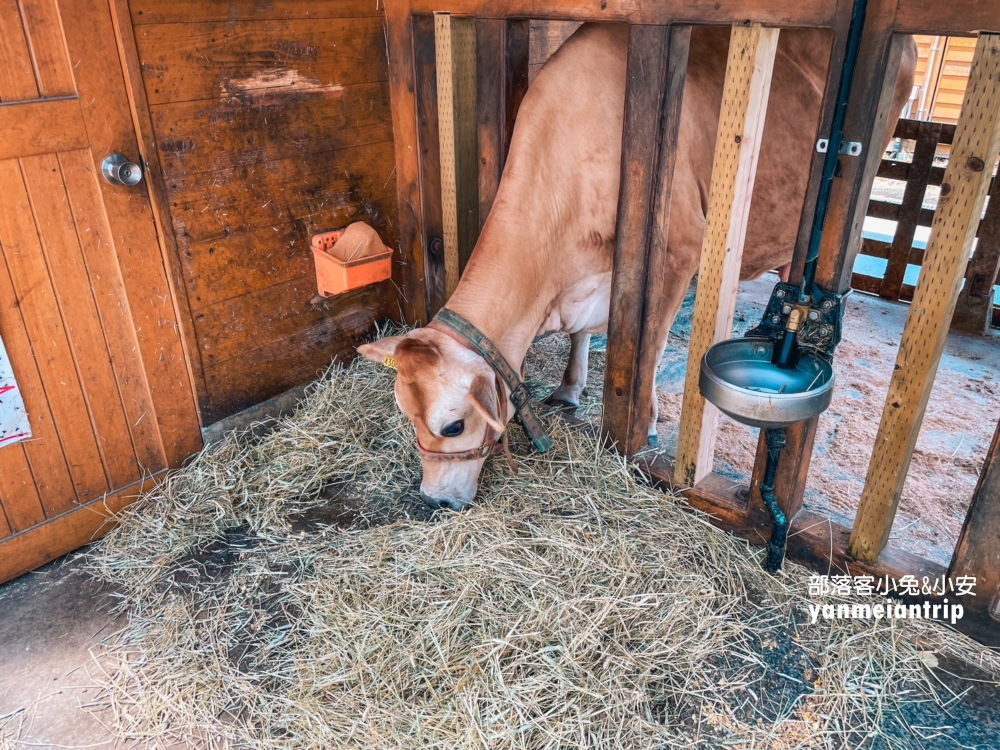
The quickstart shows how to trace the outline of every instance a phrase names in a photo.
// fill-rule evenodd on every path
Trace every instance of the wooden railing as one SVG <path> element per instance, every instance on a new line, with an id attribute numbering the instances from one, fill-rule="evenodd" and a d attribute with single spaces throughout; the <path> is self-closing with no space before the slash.
<path id="1" fill-rule="evenodd" d="M 941 186 L 946 167 L 934 165 L 934 159 L 939 145 L 952 145 L 956 125 L 935 122 L 900 119 L 893 137 L 915 141 L 911 162 L 882 159 L 876 176 L 906 183 L 902 203 L 874 200 L 868 203 L 867 216 L 898 222 L 891 242 L 865 237 L 859 254 L 887 260 L 887 265 L 882 277 L 856 273 L 852 277 L 852 286 L 857 290 L 879 295 L 885 299 L 911 301 L 915 286 L 903 282 L 908 265 L 922 266 L 924 253 L 923 247 L 913 247 L 917 227 L 931 227 L 935 211 L 923 206 L 927 186 Z M 982 334 L 989 326 L 1000 327 L 1000 306 L 994 305 L 993 290 L 1000 264 L 1000 181 L 994 179 L 990 187 L 990 200 L 979 228 L 977 247 L 968 267 L 965 286 L 958 300 L 952 328 Z"/>

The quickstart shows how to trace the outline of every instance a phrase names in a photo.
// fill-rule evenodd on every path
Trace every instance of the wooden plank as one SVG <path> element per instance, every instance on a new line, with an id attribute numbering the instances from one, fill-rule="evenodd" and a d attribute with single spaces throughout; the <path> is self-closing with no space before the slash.
<path id="1" fill-rule="evenodd" d="M 10 520 L 22 530 L 39 521 L 38 511 L 33 507 L 33 498 L 37 497 L 45 513 L 41 516 L 59 514 L 75 501 L 76 493 L 52 414 L 23 318 L 24 314 L 12 284 L 6 259 L 0 266 L 0 332 L 11 360 L 14 374 L 20 388 L 32 430 L 32 438 L 17 445 L 25 452 L 33 480 L 33 487 L 29 488 L 16 484 L 6 484 L 14 474 L 20 476 L 21 467 L 17 462 L 11 465 L 11 474 L 5 472 L 4 501 L 18 504 L 17 517 Z M 0 234 L 0 244 L 6 256 L 4 237 Z M 16 451 L 15 446 L 2 452 Z"/>
<path id="2" fill-rule="evenodd" d="M 965 276 L 965 285 L 960 291 L 951 325 L 953 329 L 984 335 L 992 325 L 995 292 L 994 287 L 1000 267 L 1000 179 L 994 179 L 991 186 L 989 202 L 978 230 L 978 242 Z"/>
<path id="3" fill-rule="evenodd" d="M 44 257 L 55 293 L 56 303 L 63 322 L 95 435 L 100 456 L 110 488 L 118 488 L 139 480 L 140 473 L 108 346 L 107 337 L 95 300 L 92 283 L 83 254 L 58 157 L 51 154 L 21 159 L 22 172 L 35 218 Z"/>
<path id="4" fill-rule="evenodd" d="M 998 597 L 1000 593 L 1000 424 L 988 450 L 948 571 L 948 577 L 953 581 L 962 576 L 968 576 L 975 580 L 975 597 L 968 597 L 964 603 L 967 610 L 967 616 L 972 615 L 979 621 L 982 630 L 993 633 L 994 645 L 1000 645 L 1000 612 L 997 607 Z"/>
<path id="5" fill-rule="evenodd" d="M 167 282 L 177 313 L 176 320 L 185 367 L 194 392 L 199 414 L 207 402 L 207 394 L 191 316 L 190 305 L 186 293 L 176 239 L 170 219 L 167 197 L 160 157 L 156 148 L 152 123 L 133 26 L 129 21 L 129 0 L 113 0 L 108 4 L 115 32 L 127 99 L 135 128 L 140 157 L 145 168 L 144 179 Z M 159 441 L 158 452 L 163 456 L 164 445 Z M 153 451 L 155 445 L 151 443 L 148 450 Z M 143 413 L 154 414 L 151 409 Z M 144 447 L 137 445 L 140 452 Z"/>
<path id="6" fill-rule="evenodd" d="M 0 102 L 20 101 L 38 98 L 38 91 L 27 41 L 18 5 L 17 0 L 0 0 Z M 0 132 L 6 132 L 6 128 L 0 127 Z"/>
<path id="7" fill-rule="evenodd" d="M 889 252 L 888 262 L 879 292 L 881 297 L 892 300 L 897 300 L 910 257 L 914 238 L 917 226 L 921 217 L 922 205 L 940 133 L 940 124 L 928 122 L 922 124 L 918 131 L 916 143 L 906 185 L 899 212 L 899 218 L 893 237 Z"/>
<path id="8" fill-rule="evenodd" d="M 0 541 L 0 582 L 5 582 L 36 568 L 99 538 L 115 527 L 111 516 L 138 498 L 141 493 L 150 491 L 164 475 L 160 473 L 86 504 L 78 506 L 35 527 Z"/>
<path id="9" fill-rule="evenodd" d="M 56 0 L 20 0 L 20 6 L 41 95 L 47 98 L 52 97 L 71 96 L 77 93 L 67 50 L 62 21 Z"/>
<path id="10" fill-rule="evenodd" d="M 479 20 L 477 24 L 477 93 L 479 176 L 479 210 L 480 228 L 484 225 L 496 195 L 513 132 L 515 117 L 528 86 L 529 21 Z"/>
<path id="11" fill-rule="evenodd" d="M 981 35 L 959 123 L 922 269 L 907 318 L 851 538 L 850 552 L 858 559 L 874 561 L 888 538 L 961 284 L 984 203 L 990 174 L 985 165 L 992 165 L 1000 148 L 1000 35 Z"/>
<path id="12" fill-rule="evenodd" d="M 43 522 L 46 517 L 25 452 L 25 446 L 21 444 L 7 445 L 0 452 L 0 504 L 3 510 L 3 518 L 0 527 L 0 536 L 6 536 L 13 532 L 22 531 Z M 34 415 L 29 412 L 29 419 L 34 430 Z"/>
<path id="13" fill-rule="evenodd" d="M 447 300 L 444 268 L 444 237 L 436 64 L 436 44 L 433 15 L 412 18 L 412 49 L 405 52 L 413 55 L 414 69 L 408 72 L 412 77 L 413 94 L 412 99 L 415 143 L 408 146 L 418 154 L 412 165 L 402 147 L 397 147 L 396 169 L 398 175 L 405 176 L 409 170 L 413 175 L 406 191 L 398 187 L 401 202 L 404 194 L 413 195 L 417 190 L 417 174 L 419 174 L 419 191 L 420 231 L 419 242 L 412 234 L 417 228 L 411 226 L 409 235 L 404 225 L 401 248 L 404 255 L 420 251 L 423 269 L 421 282 L 424 290 L 423 299 L 428 320 L 442 307 Z M 393 96 L 394 117 L 403 117 L 405 110 L 395 103 L 408 92 L 400 94 L 400 82 L 394 81 Z M 394 127 L 394 133 L 406 136 L 409 130 Z M 398 70 L 405 67 L 401 64 L 393 69 Z M 401 214 L 401 225 L 405 220 Z"/>
<path id="14" fill-rule="evenodd" d="M 951 36 L 972 35 L 982 30 L 993 30 L 1000 29 L 1000 5 L 993 0 L 965 0 L 959 5 L 938 2 L 934 0 L 899 0 L 895 21 L 895 30 L 901 34 L 927 34 Z"/>
<path id="15" fill-rule="evenodd" d="M 89 142 L 83 121 L 79 101 L 75 98 L 0 105 L 0 130 L 3 134 L 0 144 L 0 160 L 38 155 L 88 147 Z"/>
<path id="16" fill-rule="evenodd" d="M 607 22 L 625 22 L 640 25 L 690 24 L 731 26 L 749 20 L 769 26 L 828 27 L 835 25 L 835 4 L 824 0 L 773 0 L 748 8 L 745 0 L 664 0 L 654 3 L 637 3 L 632 0 L 506 0 L 500 8 L 494 0 L 450 0 L 448 9 L 454 15 L 488 18 L 502 17 Z M 441 0 L 410 0 L 408 11 L 417 14 L 428 14 L 441 10 Z M 406 11 L 402 2 L 389 5 L 386 10 L 393 11 L 392 5 L 399 5 L 401 10 Z"/>
<path id="17" fill-rule="evenodd" d="M 298 329 L 290 336 L 243 353 L 218 365 L 206 367 L 206 379 L 210 395 L 209 423 L 217 421 L 294 387 L 313 380 L 327 368 L 332 361 L 347 362 L 357 356 L 353 348 L 372 335 L 375 321 L 395 313 L 396 299 L 395 289 L 388 284 L 363 287 L 356 292 L 327 300 L 328 309 L 316 324 L 306 329 Z"/>
<path id="18" fill-rule="evenodd" d="M 687 365 L 677 448 L 676 481 L 680 486 L 693 486 L 712 470 L 719 412 L 701 396 L 698 383 L 702 357 L 713 344 L 732 337 L 732 327 L 746 231 L 767 107 L 779 29 L 764 29 L 758 24 L 732 27 L 719 123 L 716 141 Z"/>
<path id="19" fill-rule="evenodd" d="M 158 430 L 155 407 L 150 392 L 150 386 L 141 357 L 128 299 L 105 214 L 100 191 L 89 150 L 59 154 L 59 164 L 66 187 L 76 237 L 82 250 L 88 276 L 88 287 L 95 301 L 116 387 L 99 393 L 99 398 L 111 397 L 115 390 L 119 393 L 136 460 L 143 473 L 159 471 L 167 465 L 163 442 Z"/>
<path id="20" fill-rule="evenodd" d="M 437 99 L 438 113 L 444 253 L 445 295 L 450 297 L 457 285 L 458 280 L 478 237 L 479 224 L 477 119 L 476 114 L 476 58 L 475 19 L 453 18 L 447 13 L 435 13 L 435 40 L 438 95 Z"/>
<path id="21" fill-rule="evenodd" d="M 662 293 L 666 264 L 670 209 L 681 106 L 690 44 L 690 27 L 632 26 L 629 35 L 621 172 L 612 277 L 602 431 L 623 452 L 631 455 L 647 444 L 653 383 L 660 353 L 659 342 L 664 339 L 663 322 L 672 316 L 669 306 L 679 304 L 679 300 L 665 299 Z"/>
<path id="22" fill-rule="evenodd" d="M 146 94 L 151 105 L 173 102 L 235 99 L 250 104 L 326 94 L 336 96 L 345 85 L 384 81 L 387 77 L 385 38 L 380 18 L 349 18 L 324 20 L 248 21 L 233 25 L 228 23 L 187 23 L 144 25 L 136 29 L 138 50 L 146 81 Z"/>
<path id="23" fill-rule="evenodd" d="M 350 204 L 341 208 L 319 211 L 300 220 L 248 232 L 238 232 L 231 235 L 189 245 L 183 251 L 183 273 L 192 311 L 197 311 L 242 295 L 253 294 L 295 278 L 314 275 L 314 263 L 308 237 L 317 232 L 342 227 L 359 220 L 372 224 L 386 245 L 396 247 L 398 243 L 398 227 L 393 220 L 396 213 L 396 198 L 394 192 L 370 205 Z M 391 181 L 389 188 L 396 187 Z"/>
<path id="24" fill-rule="evenodd" d="M 316 95 L 302 95 L 289 101 L 278 100 L 268 105 L 251 104 L 235 99 L 188 102 L 159 105 L 151 109 L 153 131 L 163 171 L 171 175 L 187 175 L 223 169 L 251 166 L 262 162 L 298 157 L 392 140 L 391 113 L 387 81 L 344 86 L 335 96 L 318 89 Z"/>
<path id="25" fill-rule="evenodd" d="M 345 212 L 361 204 L 376 205 L 393 191 L 394 143 L 386 142 L 301 157 L 265 162 L 257 165 L 192 175 L 167 175 L 165 180 L 177 241 L 182 251 L 193 243 L 218 240 L 236 232 L 275 227 L 288 222 L 309 222 L 313 214 Z M 303 228 L 302 241 L 308 242 L 309 238 Z"/>
<path id="26" fill-rule="evenodd" d="M 0 204 L 0 239 L 24 324 L 41 379 L 73 481 L 75 492 L 60 498 L 51 498 L 45 507 L 48 513 L 65 511 L 78 500 L 85 503 L 106 492 L 108 487 L 94 430 L 61 313 L 36 229 L 38 218 L 33 212 L 18 163 L 10 160 L 0 163 L 0 194 L 5 198 Z"/>
<path id="27" fill-rule="evenodd" d="M 391 282 L 387 281 L 337 296 L 335 305 L 316 295 L 315 275 L 311 274 L 266 289 L 254 294 L 244 295 L 195 312 L 194 323 L 205 368 L 219 364 L 247 352 L 288 337 L 301 330 L 313 327 L 351 302 L 363 306 L 375 296 L 380 297 L 393 288 Z"/>
<path id="28" fill-rule="evenodd" d="M 198 0 L 131 0 L 128 5 L 131 9 L 131 20 L 134 25 L 215 21 L 280 20 L 306 19 L 315 20 L 330 18 L 357 17 L 381 17 L 383 10 L 378 0 L 311 0 L 307 4 L 297 0 L 269 0 L 265 3 L 255 0 L 233 0 L 223 3 Z"/>
<path id="29" fill-rule="evenodd" d="M 168 464 L 174 467 L 202 447 L 201 436 L 193 390 L 177 323 L 179 316 L 152 214 L 148 185 L 144 182 L 132 189 L 123 189 L 100 180 L 99 184 L 109 228 L 108 240 L 115 248 L 143 363 Z M 113 143 L 122 153 L 137 157 L 138 153 L 133 116 L 128 104 L 119 49 L 116 45 L 109 4 L 102 0 L 76 0 L 61 7 L 65 26 L 75 31 L 67 38 L 71 59 L 88 61 L 75 70 L 82 109 L 89 136 L 93 144 Z M 91 154 L 91 171 L 96 177 L 104 151 Z M 99 46 L 90 42 L 96 39 L 107 39 L 108 43 Z"/>

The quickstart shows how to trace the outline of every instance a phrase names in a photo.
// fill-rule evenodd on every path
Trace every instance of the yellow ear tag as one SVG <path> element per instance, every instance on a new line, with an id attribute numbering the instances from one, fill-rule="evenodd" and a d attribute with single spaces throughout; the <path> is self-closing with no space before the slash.
<path id="1" fill-rule="evenodd" d="M 395 357 L 389 356 L 385 356 L 383 363 L 385 367 L 395 370 L 397 369 L 397 361 Z"/>

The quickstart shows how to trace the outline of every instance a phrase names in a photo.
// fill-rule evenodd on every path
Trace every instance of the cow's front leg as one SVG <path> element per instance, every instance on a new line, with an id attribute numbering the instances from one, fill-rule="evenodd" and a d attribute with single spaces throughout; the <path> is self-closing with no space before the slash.
<path id="1" fill-rule="evenodd" d="M 562 403 L 574 407 L 578 407 L 582 393 L 585 388 L 588 374 L 590 333 L 578 332 L 570 335 L 571 347 L 567 366 L 560 385 L 546 400 L 546 403 Z"/>

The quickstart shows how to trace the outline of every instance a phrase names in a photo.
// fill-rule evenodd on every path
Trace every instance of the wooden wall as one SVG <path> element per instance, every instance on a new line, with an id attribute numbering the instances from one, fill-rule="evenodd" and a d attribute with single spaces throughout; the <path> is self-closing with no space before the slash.
<path id="1" fill-rule="evenodd" d="M 394 159 L 383 14 L 375 0 L 282 1 L 130 0 L 129 6 L 178 256 L 182 291 L 190 310 L 190 336 L 202 422 L 207 425 L 313 378 L 336 356 L 349 356 L 377 319 L 399 316 L 396 286 L 388 282 L 326 301 L 317 297 L 309 243 L 311 234 L 366 219 L 392 248 L 397 244 Z"/>

